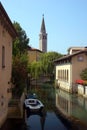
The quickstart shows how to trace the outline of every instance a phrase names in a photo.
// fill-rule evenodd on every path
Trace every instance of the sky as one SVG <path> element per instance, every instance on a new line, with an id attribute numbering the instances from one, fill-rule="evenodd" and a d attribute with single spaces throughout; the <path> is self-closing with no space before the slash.
<path id="1" fill-rule="evenodd" d="M 30 40 L 29 44 L 31 47 L 39 49 L 39 35 L 41 27 L 43 13 L 44 15 L 45 24 L 47 35 L 48 33 L 47 49 L 49 51 L 54 51 L 62 54 L 66 54 L 68 49 L 68 48 L 78 46 L 87 46 L 87 0 L 0 0 L 3 6 L 12 22 L 13 23 L 14 21 L 19 23 L 22 28 L 26 33 L 27 37 L 31 39 Z"/>

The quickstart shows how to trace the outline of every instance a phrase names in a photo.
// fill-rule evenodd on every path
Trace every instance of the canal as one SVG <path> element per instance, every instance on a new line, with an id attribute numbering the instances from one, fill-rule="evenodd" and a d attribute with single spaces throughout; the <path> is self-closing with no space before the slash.
<path id="1" fill-rule="evenodd" d="M 87 121 L 87 100 L 81 97 L 76 96 L 78 95 L 73 95 L 68 93 L 64 91 L 63 90 L 46 87 L 42 87 L 44 88 L 40 88 L 32 90 L 31 89 L 31 93 L 36 93 L 37 97 L 42 101 L 45 106 L 42 112 L 31 113 L 27 112 L 26 115 L 25 122 L 25 124 L 23 119 L 23 121 L 19 121 L 10 119 L 8 119 L 1 130 L 54 130 L 87 130 L 87 125 L 86 127 Z"/>

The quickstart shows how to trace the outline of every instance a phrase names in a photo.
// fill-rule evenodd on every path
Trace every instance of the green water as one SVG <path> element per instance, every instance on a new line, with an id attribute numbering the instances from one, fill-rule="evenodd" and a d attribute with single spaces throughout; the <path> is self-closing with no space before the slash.
<path id="1" fill-rule="evenodd" d="M 66 92 L 62 90 L 58 90 L 60 89 L 56 90 L 56 104 L 57 108 L 61 110 L 61 112 L 70 117 L 76 118 L 78 120 L 86 124 L 87 124 L 87 99 L 77 95 L 73 94 L 73 95 Z"/>
<path id="2" fill-rule="evenodd" d="M 72 117 L 86 124 L 87 124 L 87 99 L 86 99 L 82 97 L 78 97 L 77 95 L 73 95 L 68 93 L 64 91 L 59 89 L 55 89 L 54 87 L 46 86 L 48 87 L 45 86 L 41 87 L 40 87 L 33 89 L 30 90 L 29 93 L 34 93 L 36 94 L 38 99 L 40 99 L 43 103 L 45 107 L 45 115 L 44 113 L 42 114 L 38 113 L 34 114 L 30 113 L 28 117 L 26 119 L 26 123 L 27 125 L 26 130 L 36 130 L 34 129 L 43 130 L 53 130 L 53 129 L 57 130 L 61 129 L 62 130 L 82 130 L 78 125 L 78 129 L 76 125 L 73 129 L 72 127 L 74 127 L 69 124 L 67 126 L 67 122 L 64 121 L 65 116 L 70 117 Z M 23 123 L 24 122 L 20 123 L 18 122 L 20 121 L 8 120 L 4 126 L 5 127 L 1 130 L 25 130 Z M 58 115 L 55 111 L 55 108 L 57 108 L 59 112 L 60 110 L 62 114 L 63 112 L 64 118 L 61 119 L 59 113 Z M 87 129 L 82 129 L 85 130 Z"/>

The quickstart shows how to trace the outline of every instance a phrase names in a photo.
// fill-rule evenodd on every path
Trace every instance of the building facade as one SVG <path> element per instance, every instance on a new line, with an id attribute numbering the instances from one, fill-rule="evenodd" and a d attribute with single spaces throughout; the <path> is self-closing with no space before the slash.
<path id="1" fill-rule="evenodd" d="M 77 79 L 81 79 L 80 74 L 82 71 L 83 70 L 86 68 L 87 68 L 87 48 L 82 49 L 84 50 L 77 51 L 73 53 L 67 55 L 63 57 L 58 59 L 59 60 L 55 60 L 56 68 L 56 82 L 58 86 L 59 87 L 69 92 L 76 92 L 77 90 L 76 84 L 75 83 Z"/>
<path id="2" fill-rule="evenodd" d="M 28 47 L 28 51 L 29 63 L 31 63 L 35 61 L 35 62 L 40 60 L 41 55 L 43 52 L 38 49 L 32 48 L 33 47 Z"/>
<path id="3" fill-rule="evenodd" d="M 1 3 L 0 1 L 0 128 L 1 126 L 5 120 L 7 116 L 8 108 L 8 103 L 11 97 L 11 79 L 12 63 L 12 43 L 13 39 L 17 36 L 17 34 L 7 14 L 4 8 Z"/>
<path id="4" fill-rule="evenodd" d="M 43 15 L 42 21 L 41 28 L 39 36 L 39 49 L 43 52 L 47 52 L 47 35 L 45 25 L 44 17 Z"/>

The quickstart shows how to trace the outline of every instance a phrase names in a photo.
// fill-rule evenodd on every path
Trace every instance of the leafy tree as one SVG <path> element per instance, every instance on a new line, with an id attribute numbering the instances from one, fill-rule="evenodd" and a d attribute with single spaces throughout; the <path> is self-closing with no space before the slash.
<path id="1" fill-rule="evenodd" d="M 30 72 L 33 78 L 37 78 L 41 76 L 41 75 L 48 76 L 51 78 L 51 76 L 52 78 L 54 74 L 53 73 L 54 69 L 54 65 L 53 61 L 56 59 L 61 57 L 62 55 L 56 52 L 46 52 L 48 53 L 43 53 L 41 56 L 40 60 L 37 62 L 35 62 L 31 63 L 30 70 L 32 71 Z"/>
<path id="2" fill-rule="evenodd" d="M 87 68 L 86 68 L 81 72 L 80 77 L 81 75 L 81 79 L 86 80 L 87 80 Z"/>
<path id="3" fill-rule="evenodd" d="M 18 37 L 14 40 L 13 45 L 13 55 L 17 55 L 23 53 L 25 53 L 26 52 L 29 41 L 29 38 L 27 38 L 26 32 L 22 29 L 19 23 L 15 22 L 13 24 L 18 34 Z"/>
<path id="4" fill-rule="evenodd" d="M 23 92 L 26 82 L 27 76 L 27 72 L 28 58 L 26 55 L 27 54 L 21 54 L 23 55 L 19 56 L 18 55 L 14 57 L 13 58 L 12 74 L 12 79 L 15 87 L 13 89 L 13 95 L 17 95 L 16 96 L 21 94 Z"/>
<path id="5" fill-rule="evenodd" d="M 27 38 L 27 36 L 25 32 L 22 28 L 19 23 L 15 22 L 13 24 L 18 34 L 18 36 L 13 42 L 13 57 L 12 72 L 12 80 L 14 83 L 13 94 L 20 95 L 22 92 L 26 84 L 26 82 L 28 70 L 27 67 L 28 69 L 28 62 L 27 47 L 29 42 L 29 38 Z"/>
<path id="6" fill-rule="evenodd" d="M 55 52 L 46 52 L 48 53 L 44 53 L 41 58 L 42 65 L 42 69 L 44 74 L 49 75 L 53 74 L 54 69 L 54 65 L 53 61 L 56 59 L 61 57 L 62 55 L 62 54 Z"/>
<path id="7" fill-rule="evenodd" d="M 32 77 L 36 78 L 36 79 L 41 75 L 42 71 L 42 66 L 40 61 L 38 62 L 34 61 L 36 62 L 32 62 L 31 65 L 30 72 Z"/>

